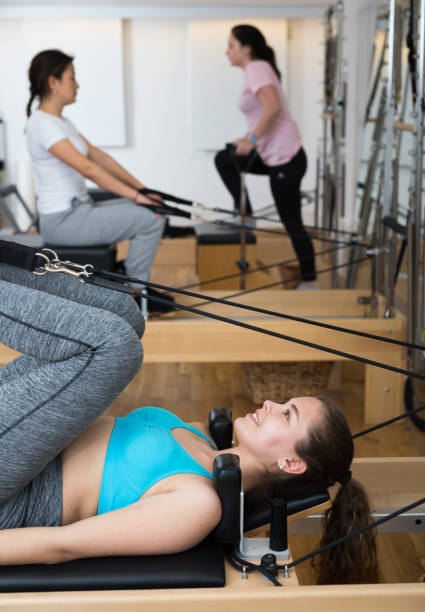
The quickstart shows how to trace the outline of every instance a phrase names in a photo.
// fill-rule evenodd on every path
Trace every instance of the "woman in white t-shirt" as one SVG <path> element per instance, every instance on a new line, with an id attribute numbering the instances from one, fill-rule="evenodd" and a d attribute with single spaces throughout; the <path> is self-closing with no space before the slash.
<path id="1" fill-rule="evenodd" d="M 138 192 L 144 185 L 107 154 L 91 144 L 62 113 L 65 106 L 75 103 L 78 88 L 73 63 L 73 58 L 58 50 L 46 50 L 37 54 L 31 62 L 29 73 L 31 95 L 27 108 L 28 120 L 26 130 L 28 148 L 35 174 L 40 230 L 46 243 L 67 246 L 87 246 L 112 243 L 119 240 L 130 239 L 129 255 L 125 261 L 126 272 L 130 276 L 148 280 L 150 271 L 163 230 L 164 219 L 140 204 L 154 204 L 153 200 Z M 103 189 L 115 193 L 118 198 L 102 203 L 94 203 L 87 192 L 85 179 L 89 179 Z M 31 113 L 31 107 L 35 98 L 39 99 L 38 109 Z"/>
<path id="2" fill-rule="evenodd" d="M 290 237 L 300 265 L 302 280 L 297 289 L 312 289 L 317 287 L 314 252 L 312 242 L 303 225 L 301 214 L 301 201 L 300 186 L 307 167 L 307 160 L 297 126 L 290 114 L 280 81 L 281 76 L 276 64 L 274 50 L 268 46 L 262 33 L 252 25 L 238 25 L 232 28 L 228 42 L 227 55 L 231 64 L 240 67 L 244 70 L 244 81 L 238 104 L 247 121 L 249 132 L 243 137 L 236 140 L 234 153 L 228 148 L 218 152 L 215 159 L 217 169 L 222 179 L 233 198 L 235 210 L 239 210 L 240 200 L 240 184 L 239 169 L 256 174 L 264 174 L 269 176 L 271 189 L 279 215 Z M 246 193 L 247 215 L 253 214 L 251 204 Z M 255 148 L 258 155 L 253 158 L 251 154 Z"/>

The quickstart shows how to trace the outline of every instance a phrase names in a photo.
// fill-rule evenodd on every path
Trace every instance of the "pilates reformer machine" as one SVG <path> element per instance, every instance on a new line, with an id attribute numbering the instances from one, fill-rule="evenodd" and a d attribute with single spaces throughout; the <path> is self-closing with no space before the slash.
<path id="1" fill-rule="evenodd" d="M 350 600 L 357 608 L 360 598 L 366 597 L 370 611 L 384 604 L 389 611 L 407 600 L 411 610 L 419 610 L 423 601 L 425 585 L 378 585 L 326 587 L 296 587 L 297 579 L 293 568 L 306 558 L 291 560 L 287 545 L 288 522 L 292 519 L 296 533 L 298 520 L 301 533 L 311 533 L 317 531 L 320 514 L 327 506 L 332 492 L 312 491 L 305 495 L 286 499 L 284 490 L 253 492 L 242 496 L 240 472 L 233 456 L 223 454 L 214 466 L 214 478 L 223 506 L 223 519 L 211 538 L 188 552 L 168 556 L 90 559 L 49 566 L 1 567 L 0 572 L 0 588 L 3 592 L 20 591 L 20 595 L 0 595 L 0 607 L 23 609 L 28 605 L 54 611 L 61 596 L 57 591 L 77 591 L 66 595 L 68 610 L 80 607 L 110 609 L 119 604 L 122 609 L 161 609 L 165 606 L 177 610 L 187 607 L 190 600 L 205 609 L 219 605 L 231 605 L 233 609 L 253 609 L 261 603 L 274 611 L 285 603 L 296 602 L 299 610 L 307 610 L 322 589 L 328 609 L 350 609 Z M 354 475 L 366 486 L 375 510 L 376 526 L 387 523 L 390 518 L 398 520 L 395 530 L 423 530 L 424 514 L 419 507 L 425 503 L 422 489 L 425 473 L 425 458 L 356 460 L 353 466 Z M 68 274 L 81 281 L 103 284 L 103 280 L 116 281 L 116 290 L 132 291 L 119 283 L 129 278 L 60 260 L 51 253 L 3 241 L 0 251 L 0 260 L 40 273 Z M 231 421 L 226 410 L 216 410 L 209 417 L 210 430 L 220 449 L 229 447 L 232 438 Z M 271 527 L 266 539 L 256 537 L 252 541 L 243 534 L 269 523 Z M 397 501 L 403 499 L 404 507 L 388 507 L 388 490 Z M 401 418 L 400 416 L 355 435 L 362 435 Z M 268 582 L 250 572 L 258 568 Z M 276 580 L 287 589 L 272 589 Z M 223 542 L 229 561 L 224 566 Z"/>

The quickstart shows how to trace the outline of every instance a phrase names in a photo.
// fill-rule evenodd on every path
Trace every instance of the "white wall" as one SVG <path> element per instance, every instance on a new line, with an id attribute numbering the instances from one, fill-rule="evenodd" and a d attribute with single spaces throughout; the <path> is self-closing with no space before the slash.
<path id="1" fill-rule="evenodd" d="M 127 125 L 127 146 L 105 149 L 148 185 L 203 202 L 211 206 L 231 206 L 231 201 L 214 168 L 212 153 L 197 151 L 192 139 L 191 53 L 189 32 L 191 21 L 187 19 L 133 19 L 123 21 L 124 67 Z M 302 187 L 307 190 L 315 187 L 314 163 L 321 126 L 319 117 L 321 91 L 323 48 L 320 44 L 323 38 L 323 28 L 320 18 L 290 20 L 290 39 L 287 45 L 287 59 L 282 57 L 283 81 L 291 110 L 299 125 L 310 162 L 308 173 Z M 24 142 L 25 106 L 28 99 L 26 78 L 28 59 L 22 55 L 23 35 L 26 20 L 18 19 L 0 20 L 0 55 L 9 59 L 0 63 L 0 113 L 6 122 L 7 132 L 7 182 L 19 182 L 27 197 L 31 196 L 30 168 Z M 249 184 L 255 208 L 272 202 L 267 179 L 262 177 L 251 177 Z M 220 110 L 210 110 L 204 119 L 212 125 L 227 124 L 222 103 Z M 225 41 L 219 52 L 223 59 L 223 69 L 234 71 L 235 83 L 241 79 L 241 70 L 226 66 Z M 235 95 L 222 92 L 222 98 L 229 106 L 229 113 L 235 113 Z M 204 74 L 205 84 L 211 76 L 206 64 Z M 123 119 L 111 113 L 108 119 L 113 122 Z M 96 40 L 95 22 L 91 22 L 93 39 Z M 105 96 L 103 110 L 108 110 L 108 96 Z M 256 23 L 267 25 L 267 20 L 256 19 Z M 203 86 L 197 71 L 197 86 Z M 276 19 L 271 19 L 269 27 L 275 27 Z M 92 116 L 89 121 L 97 122 L 97 116 Z M 229 132 L 229 140 L 238 134 Z M 91 86 L 96 87 L 96 73 Z"/>
<path id="2" fill-rule="evenodd" d="M 294 118 L 300 128 L 303 144 L 308 156 L 308 168 L 302 184 L 302 189 L 306 191 L 314 189 L 316 180 L 316 159 L 318 148 L 318 141 L 321 136 L 322 126 L 320 115 L 322 111 L 324 59 L 324 31 L 322 20 L 315 18 L 313 19 L 295 19 L 289 21 L 288 54 L 288 102 Z M 314 213 L 313 204 L 307 205 L 303 204 L 303 218 L 306 223 L 312 223 Z"/>

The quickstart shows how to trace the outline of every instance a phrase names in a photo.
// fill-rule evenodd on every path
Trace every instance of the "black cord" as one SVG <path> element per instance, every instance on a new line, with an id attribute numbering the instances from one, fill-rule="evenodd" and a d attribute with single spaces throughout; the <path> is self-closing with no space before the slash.
<path id="1" fill-rule="evenodd" d="M 295 338 L 294 337 L 264 329 L 259 327 L 223 316 L 205 312 L 182 304 L 174 303 L 175 307 L 226 323 L 261 333 L 267 335 L 319 350 L 328 353 L 369 365 L 372 365 L 384 369 L 423 380 L 425 380 L 425 376 L 420 375 L 410 371 L 395 367 L 358 356 L 335 349 L 331 349 L 318 344 Z M 148 295 L 140 294 L 134 290 L 127 289 L 122 291 L 134 295 L 141 295 L 142 298 L 162 304 L 170 306 L 170 300 L 168 300 Z M 128 278 L 128 282 L 134 282 L 141 283 L 147 286 L 159 286 L 155 283 Z M 96 284 L 96 276 L 91 276 L 84 281 L 92 284 Z M 106 274 L 118 277 L 122 275 L 106 272 Z"/>
<path id="2" fill-rule="evenodd" d="M 311 257 L 310 255 L 305 255 L 299 258 L 295 257 L 289 260 L 285 260 L 259 267 L 250 269 L 242 273 L 240 272 L 220 277 L 213 278 L 179 287 L 179 289 L 189 289 L 195 287 L 199 287 L 205 284 L 218 282 L 224 280 L 241 277 L 246 275 L 280 266 L 284 266 L 295 262 L 302 261 Z M 337 251 L 341 249 L 347 248 L 347 245 L 342 245 L 321 251 L 315 254 L 316 257 Z"/>
<path id="3" fill-rule="evenodd" d="M 369 248 L 373 246 L 369 243 L 360 243 L 355 240 L 345 241 L 328 238 L 314 236 L 313 239 L 319 242 L 322 242 L 338 244 L 343 244 L 349 246 L 356 245 L 360 247 Z M 274 230 L 260 227 L 256 227 L 254 232 L 259 232 L 273 235 L 282 236 L 305 237 L 305 235 L 295 234 L 289 234 L 288 232 L 280 230 Z M 207 223 L 228 229 L 240 229 L 241 225 L 234 223 L 227 222 L 223 220 L 217 220 L 215 221 L 208 221 Z M 250 231 L 254 231 L 252 229 L 246 228 Z M 328 230 L 332 232 L 334 230 Z"/>
<path id="4" fill-rule="evenodd" d="M 243 559 L 237 554 L 234 546 L 226 548 L 226 555 L 231 565 L 240 571 L 244 571 L 243 570 L 244 565 L 247 569 L 247 571 L 258 571 L 262 574 L 268 579 L 276 586 L 283 586 L 272 574 L 259 565 L 253 563 Z M 239 568 L 237 563 L 240 563 Z"/>
<path id="5" fill-rule="evenodd" d="M 421 411 L 425 409 L 425 405 L 415 409 L 410 410 L 398 416 L 366 429 L 359 432 L 353 435 L 351 439 L 355 439 L 376 430 L 393 423 L 406 417 L 416 414 Z"/>
<path id="6" fill-rule="evenodd" d="M 94 275 L 98 275 L 126 282 L 140 284 L 174 293 L 185 295 L 189 297 L 203 298 L 210 302 L 231 306 L 257 313 L 266 315 L 295 321 L 340 332 L 376 340 L 409 348 L 413 348 L 421 350 L 425 350 L 425 346 L 384 337 L 355 330 L 350 330 L 337 326 L 296 316 L 238 303 L 230 302 L 226 299 L 209 296 L 203 296 L 197 293 L 175 288 L 160 284 L 142 280 L 95 268 Z M 202 311 L 194 310 L 195 305 L 186 305 L 175 303 L 174 306 L 178 309 L 186 310 L 212 318 L 220 316 Z M 226 322 L 243 326 L 240 322 L 236 322 L 232 319 L 224 317 L 217 319 Z M 142 297 L 153 300 L 160 299 L 142 295 Z M 254 327 L 255 330 L 260 330 L 266 332 L 262 328 Z M 331 268 L 323 271 L 324 273 L 335 268 Z M 398 370 L 402 373 L 406 373 L 408 371 Z M 85 282 L 90 282 L 90 276 Z M 425 376 L 420 378 L 425 380 Z M 170 304 L 169 299 L 166 303 Z M 342 267 L 347 264 L 341 264 Z M 267 285 L 268 288 L 273 285 Z"/>
<path id="7" fill-rule="evenodd" d="M 227 299 L 244 295 L 271 288 L 280 285 L 284 285 L 291 282 L 303 281 L 303 277 L 297 277 L 293 278 L 289 278 L 278 281 L 257 287 L 240 291 L 236 293 L 225 295 L 223 299 Z M 316 275 L 318 275 L 330 272 L 350 266 L 356 263 L 361 263 L 369 260 L 369 256 L 357 260 L 334 266 L 316 271 Z M 190 305 L 194 307 L 200 307 L 209 304 L 209 300 L 215 299 L 209 296 L 208 299 Z M 301 322 L 310 323 L 315 326 L 317 322 L 311 322 L 313 321 L 305 319 Z M 343 330 L 348 333 L 352 333 L 351 330 L 345 330 L 345 328 L 339 328 L 339 332 Z M 284 318 L 290 318 L 292 315 L 283 315 L 279 315 Z M 256 307 L 250 307 L 246 305 L 242 306 L 252 310 Z M 239 304 L 236 306 L 236 303 L 232 302 L 229 304 L 239 307 Z M 361 334 L 364 332 L 356 332 Z"/>
<path id="8" fill-rule="evenodd" d="M 382 524 L 416 507 L 425 503 L 425 497 L 386 516 L 370 524 L 323 546 L 299 558 L 286 565 L 278 566 L 279 569 L 289 569 L 305 561 L 334 547 L 377 527 Z"/>
<path id="9" fill-rule="evenodd" d="M 243 569 L 244 565 L 242 565 L 238 562 L 236 560 L 233 555 L 233 546 L 231 545 L 228 547 L 224 547 L 225 553 L 228 560 L 232 566 L 236 569 L 241 572 L 243 572 Z M 247 574 L 248 573 L 252 573 L 250 572 L 256 571 L 257 567 L 251 567 L 247 565 L 245 566 Z"/>
<path id="10" fill-rule="evenodd" d="M 148 197 L 155 194 L 159 196 L 164 200 L 195 207 L 199 203 L 187 199 L 170 194 L 155 189 L 143 188 L 138 191 Z M 241 211 L 230 210 L 218 207 L 203 207 L 204 211 L 206 209 L 216 212 L 227 214 L 230 216 L 238 216 Z M 281 224 L 281 220 L 262 215 L 246 215 L 255 220 L 265 220 Z M 344 234 L 353 236 L 357 233 L 346 230 L 332 230 L 332 233 Z M 318 226 L 309 226 L 307 224 L 304 228 L 323 231 L 329 231 L 328 229 Z M 255 159 L 255 155 L 249 160 L 249 164 L 243 172 L 248 172 L 251 165 Z M 156 200 L 151 200 L 160 207 L 161 202 Z M 236 166 L 239 174 L 241 170 L 236 161 Z M 276 207 L 274 203 L 270 205 Z M 274 214 L 278 214 L 277 209 Z"/>
<path id="11" fill-rule="evenodd" d="M 410 417 L 413 423 L 420 431 L 425 432 L 425 419 L 416 414 L 418 412 L 424 408 L 424 407 L 414 410 L 412 410 L 413 406 L 413 385 L 411 379 L 407 378 L 405 383 L 404 398 L 405 403 L 406 415 L 410 415 Z"/>

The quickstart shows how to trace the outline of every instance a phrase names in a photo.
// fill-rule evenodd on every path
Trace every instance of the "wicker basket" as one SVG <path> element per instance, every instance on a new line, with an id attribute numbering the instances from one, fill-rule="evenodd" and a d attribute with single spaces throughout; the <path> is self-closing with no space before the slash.
<path id="1" fill-rule="evenodd" d="M 316 396 L 323 394 L 326 390 L 333 362 L 263 362 L 257 363 L 242 363 L 242 377 L 248 393 L 255 404 L 261 403 L 266 399 L 282 402 L 294 397 L 307 395 Z"/>

